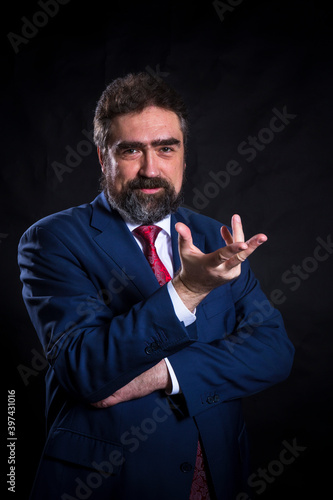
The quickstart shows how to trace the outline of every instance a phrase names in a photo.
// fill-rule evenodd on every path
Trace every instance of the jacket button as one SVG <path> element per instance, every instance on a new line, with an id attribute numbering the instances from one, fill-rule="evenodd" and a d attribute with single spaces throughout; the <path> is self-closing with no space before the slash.
<path id="1" fill-rule="evenodd" d="M 145 353 L 148 355 L 150 355 L 152 352 L 153 351 L 151 346 L 147 346 L 145 349 Z"/>
<path id="2" fill-rule="evenodd" d="M 187 462 L 185 462 L 180 465 L 180 467 L 181 471 L 185 473 L 191 472 L 191 471 L 193 468 L 191 464 Z"/>
<path id="3" fill-rule="evenodd" d="M 218 394 L 217 394 L 215 395 L 214 396 L 214 402 L 219 402 L 220 400 L 220 398 Z"/>
<path id="4" fill-rule="evenodd" d="M 212 396 L 208 396 L 207 401 L 207 403 L 211 404 L 214 403 L 214 398 Z"/>
<path id="5" fill-rule="evenodd" d="M 157 342 L 153 342 L 151 345 L 152 352 L 153 351 L 157 351 L 160 347 L 160 346 Z"/>

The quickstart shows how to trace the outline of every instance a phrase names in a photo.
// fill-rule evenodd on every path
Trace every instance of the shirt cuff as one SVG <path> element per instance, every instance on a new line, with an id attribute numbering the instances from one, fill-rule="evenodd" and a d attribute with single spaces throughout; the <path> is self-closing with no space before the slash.
<path id="1" fill-rule="evenodd" d="M 177 318 L 184 323 L 185 327 L 186 327 L 193 323 L 196 319 L 195 310 L 193 314 L 185 305 L 179 296 L 174 287 L 171 281 L 167 282 L 167 287 Z"/>
<path id="2" fill-rule="evenodd" d="M 166 363 L 170 376 L 172 384 L 171 392 L 166 392 L 167 395 L 175 395 L 180 393 L 181 392 L 177 377 L 176 376 L 171 364 L 168 358 L 164 358 L 164 360 Z"/>

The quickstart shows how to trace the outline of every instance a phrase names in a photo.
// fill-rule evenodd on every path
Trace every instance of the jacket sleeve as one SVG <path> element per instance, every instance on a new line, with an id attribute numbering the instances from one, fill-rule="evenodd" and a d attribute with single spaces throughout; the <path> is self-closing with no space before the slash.
<path id="1" fill-rule="evenodd" d="M 285 379 L 289 375 L 292 365 L 294 353 L 294 348 L 287 335 L 281 315 L 269 302 L 252 272 L 247 261 L 242 264 L 242 271 L 240 277 L 231 284 L 235 313 L 234 329 L 226 334 L 223 330 L 224 321 L 220 319 L 221 337 L 209 343 L 200 342 L 200 331 L 198 326 L 198 341 L 168 358 L 174 370 L 186 401 L 189 413 L 193 416 L 222 402 L 245 397 L 263 390 Z M 220 314 L 216 318 L 224 316 Z"/>
<path id="2" fill-rule="evenodd" d="M 126 308 L 126 312 L 118 314 L 102 300 L 99 292 L 74 254 L 58 237 L 46 228 L 33 226 L 22 236 L 19 246 L 18 259 L 23 287 L 23 296 L 28 312 L 42 344 L 45 354 L 61 385 L 75 397 L 91 402 L 95 402 L 104 399 L 167 356 L 192 343 L 197 337 L 195 323 L 185 328 L 184 324 L 177 319 L 166 286 L 162 287 L 148 298 Z M 126 289 L 122 298 L 126 303 Z"/>

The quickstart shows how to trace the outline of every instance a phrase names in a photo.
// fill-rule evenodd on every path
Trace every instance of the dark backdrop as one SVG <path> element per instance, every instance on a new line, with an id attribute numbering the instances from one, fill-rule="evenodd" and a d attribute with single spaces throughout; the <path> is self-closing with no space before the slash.
<path id="1" fill-rule="evenodd" d="M 2 271 L 1 290 L 1 323 L 4 339 L 2 362 L 6 390 L 16 390 L 16 451 L 17 499 L 27 498 L 44 440 L 44 363 L 40 346 L 23 305 L 16 258 L 18 240 L 24 230 L 41 217 L 68 207 L 91 201 L 99 190 L 99 167 L 95 150 L 91 144 L 92 117 L 96 103 L 106 84 L 114 78 L 132 71 L 145 70 L 174 86 L 183 94 L 190 109 L 191 131 L 187 164 L 186 206 L 226 223 L 234 212 L 241 213 L 247 236 L 263 231 L 270 239 L 251 259 L 252 266 L 265 291 L 282 313 L 296 353 L 292 374 L 286 382 L 244 401 L 244 408 L 252 444 L 252 493 L 261 499 L 302 498 L 306 494 L 315 498 L 324 498 L 330 490 L 332 431 L 332 364 L 333 344 L 331 323 L 332 216 L 331 209 L 332 91 L 331 20 L 323 2 L 293 0 L 288 2 L 243 0 L 182 2 L 170 1 L 120 2 L 42 1 L 16 2 L 4 9 L 1 110 L 2 137 L 0 246 Z"/>

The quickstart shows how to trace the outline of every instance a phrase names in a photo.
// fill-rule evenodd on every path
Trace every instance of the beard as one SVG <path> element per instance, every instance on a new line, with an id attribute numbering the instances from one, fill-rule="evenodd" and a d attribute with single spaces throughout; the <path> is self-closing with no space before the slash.
<path id="1" fill-rule="evenodd" d="M 174 187 L 165 179 L 157 177 L 149 178 L 140 176 L 128 182 L 124 188 L 119 192 L 115 190 L 112 177 L 108 168 L 106 175 L 102 176 L 101 186 L 111 207 L 117 210 L 123 217 L 127 221 L 137 224 L 151 225 L 163 219 L 168 215 L 175 212 L 183 202 L 183 184 L 179 193 L 177 194 Z M 153 189 L 156 188 L 163 188 L 158 193 L 148 194 L 141 192 L 140 189 Z"/>

